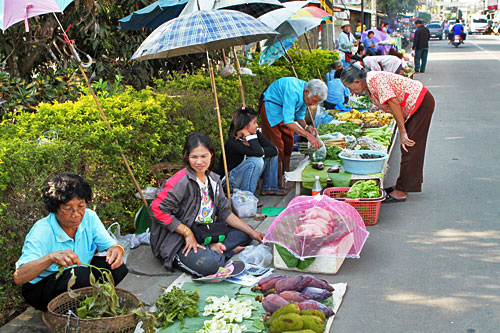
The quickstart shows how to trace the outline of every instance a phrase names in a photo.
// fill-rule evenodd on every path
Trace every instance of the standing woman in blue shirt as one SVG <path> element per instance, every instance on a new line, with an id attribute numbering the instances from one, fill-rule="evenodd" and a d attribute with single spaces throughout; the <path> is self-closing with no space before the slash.
<path id="1" fill-rule="evenodd" d="M 124 250 L 109 234 L 95 212 L 86 208 L 92 197 L 90 185 L 78 175 L 66 173 L 56 176 L 50 180 L 44 190 L 42 199 L 50 215 L 36 222 L 26 237 L 20 258 L 16 264 L 16 270 L 13 276 L 15 284 L 22 285 L 22 294 L 27 303 L 39 310 L 45 311 L 49 302 L 57 296 L 67 290 L 68 282 L 72 275 L 68 268 L 74 268 L 74 272 L 77 278 L 74 289 L 90 286 L 90 268 L 81 264 L 91 264 L 97 267 L 110 269 L 116 285 L 128 274 L 128 269 L 123 263 Z M 57 277 L 58 265 L 63 266 L 65 270 L 61 276 Z M 99 272 L 93 268 L 92 273 L 97 280 L 100 276 Z M 100 257 L 93 254 L 106 250 L 106 255 Z"/>
<path id="2" fill-rule="evenodd" d="M 305 137 L 311 144 L 314 149 L 320 148 L 320 144 L 316 136 L 317 132 L 315 128 L 306 124 L 305 119 L 305 112 L 307 107 L 320 103 L 326 99 L 328 90 L 326 84 L 322 81 L 318 79 L 314 79 L 308 82 L 292 77 L 285 77 L 277 80 L 270 85 L 262 95 L 259 104 L 259 110 L 261 118 L 262 132 L 266 138 L 270 140 L 278 149 L 278 181 L 280 186 L 283 187 L 283 175 L 285 171 L 289 171 L 291 155 L 294 143 L 293 132 Z"/>

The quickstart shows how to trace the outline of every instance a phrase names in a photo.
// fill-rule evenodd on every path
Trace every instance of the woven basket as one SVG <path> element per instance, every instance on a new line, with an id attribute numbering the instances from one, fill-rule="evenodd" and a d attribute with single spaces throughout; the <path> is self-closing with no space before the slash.
<path id="1" fill-rule="evenodd" d="M 78 297 L 73 299 L 65 292 L 52 300 L 48 305 L 48 311 L 44 313 L 44 322 L 52 332 L 77 332 L 81 333 L 100 332 L 109 332 L 117 333 L 134 332 L 138 319 L 133 313 L 114 317 L 109 317 L 89 319 L 78 319 L 74 316 L 70 316 L 71 319 L 68 322 L 68 310 L 71 310 L 75 315 L 79 303 L 87 296 L 92 296 L 93 287 L 80 288 L 73 291 L 80 293 Z M 127 308 L 135 308 L 139 305 L 140 301 L 135 295 L 128 291 L 116 287 L 116 291 L 120 306 L 127 306 Z"/>

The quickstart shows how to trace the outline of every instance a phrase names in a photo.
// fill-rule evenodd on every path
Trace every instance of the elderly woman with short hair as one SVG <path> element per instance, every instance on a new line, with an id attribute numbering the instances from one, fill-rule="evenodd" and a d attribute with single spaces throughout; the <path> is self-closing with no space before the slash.
<path id="1" fill-rule="evenodd" d="M 421 82 L 410 79 L 403 76 L 387 72 L 375 71 L 370 71 L 360 68 L 356 63 L 343 70 L 341 77 L 343 84 L 355 94 L 367 93 L 374 104 L 384 111 L 390 113 L 394 116 L 399 132 L 401 143 L 401 155 L 400 174 L 395 186 L 386 188 L 388 195 L 384 202 L 401 202 L 406 200 L 407 192 L 421 192 L 421 185 L 423 181 L 423 171 L 426 143 L 431 120 L 435 106 L 435 102 L 432 95 Z"/>
<path id="2" fill-rule="evenodd" d="M 306 124 L 305 117 L 306 108 L 317 104 L 323 101 L 327 98 L 328 89 L 325 83 L 318 79 L 314 79 L 308 82 L 292 77 L 285 77 L 277 80 L 268 87 L 261 96 L 259 103 L 259 110 L 261 118 L 262 131 L 263 135 L 273 143 L 278 149 L 278 179 L 280 186 L 283 186 L 282 179 L 285 171 L 289 171 L 290 159 L 294 143 L 293 132 L 305 137 L 311 144 L 313 148 L 318 149 L 321 145 L 316 137 L 317 133 L 315 128 Z"/>
<path id="3" fill-rule="evenodd" d="M 90 185 L 78 175 L 66 173 L 56 176 L 49 181 L 43 192 L 42 198 L 49 215 L 35 223 L 26 237 L 20 258 L 16 264 L 16 270 L 13 277 L 16 284 L 22 285 L 22 294 L 28 304 L 39 310 L 45 311 L 49 302 L 57 296 L 67 290 L 68 282 L 72 275 L 69 268 L 74 268 L 74 272 L 77 278 L 73 288 L 80 288 L 90 286 L 90 271 L 97 280 L 101 274 L 97 271 L 81 264 L 90 264 L 97 267 L 109 269 L 116 285 L 120 282 L 129 271 L 123 263 L 124 249 L 111 237 L 94 211 L 87 208 L 92 196 Z M 96 252 L 106 251 L 106 256 L 94 256 Z M 61 276 L 57 277 L 60 265 L 65 269 Z"/>

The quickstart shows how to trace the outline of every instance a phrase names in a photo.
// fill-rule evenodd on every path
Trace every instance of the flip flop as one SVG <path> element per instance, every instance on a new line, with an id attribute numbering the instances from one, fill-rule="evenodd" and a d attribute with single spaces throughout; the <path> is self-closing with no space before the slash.
<path id="1" fill-rule="evenodd" d="M 257 208 L 261 208 L 263 205 L 263 203 L 259 201 L 258 200 L 257 207 Z"/>
<path id="2" fill-rule="evenodd" d="M 406 201 L 406 198 L 404 198 L 398 199 L 390 195 L 387 195 L 385 200 L 381 203 L 393 203 L 402 202 Z"/>
<path id="3" fill-rule="evenodd" d="M 390 187 L 382 189 L 388 194 L 394 191 L 394 188 L 393 187 Z"/>
<path id="4" fill-rule="evenodd" d="M 265 190 L 260 193 L 263 196 L 273 195 L 280 196 L 286 196 L 288 193 L 289 192 L 284 189 L 281 189 L 277 190 L 271 190 L 269 191 Z M 263 193 L 266 192 L 268 193 Z"/>

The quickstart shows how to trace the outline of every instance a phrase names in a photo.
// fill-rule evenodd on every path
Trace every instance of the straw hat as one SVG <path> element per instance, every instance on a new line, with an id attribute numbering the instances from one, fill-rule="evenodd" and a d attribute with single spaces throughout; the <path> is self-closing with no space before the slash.
<path id="1" fill-rule="evenodd" d="M 345 26 L 349 26 L 350 24 L 350 22 L 346 20 L 342 22 L 341 28 L 343 28 Z"/>

